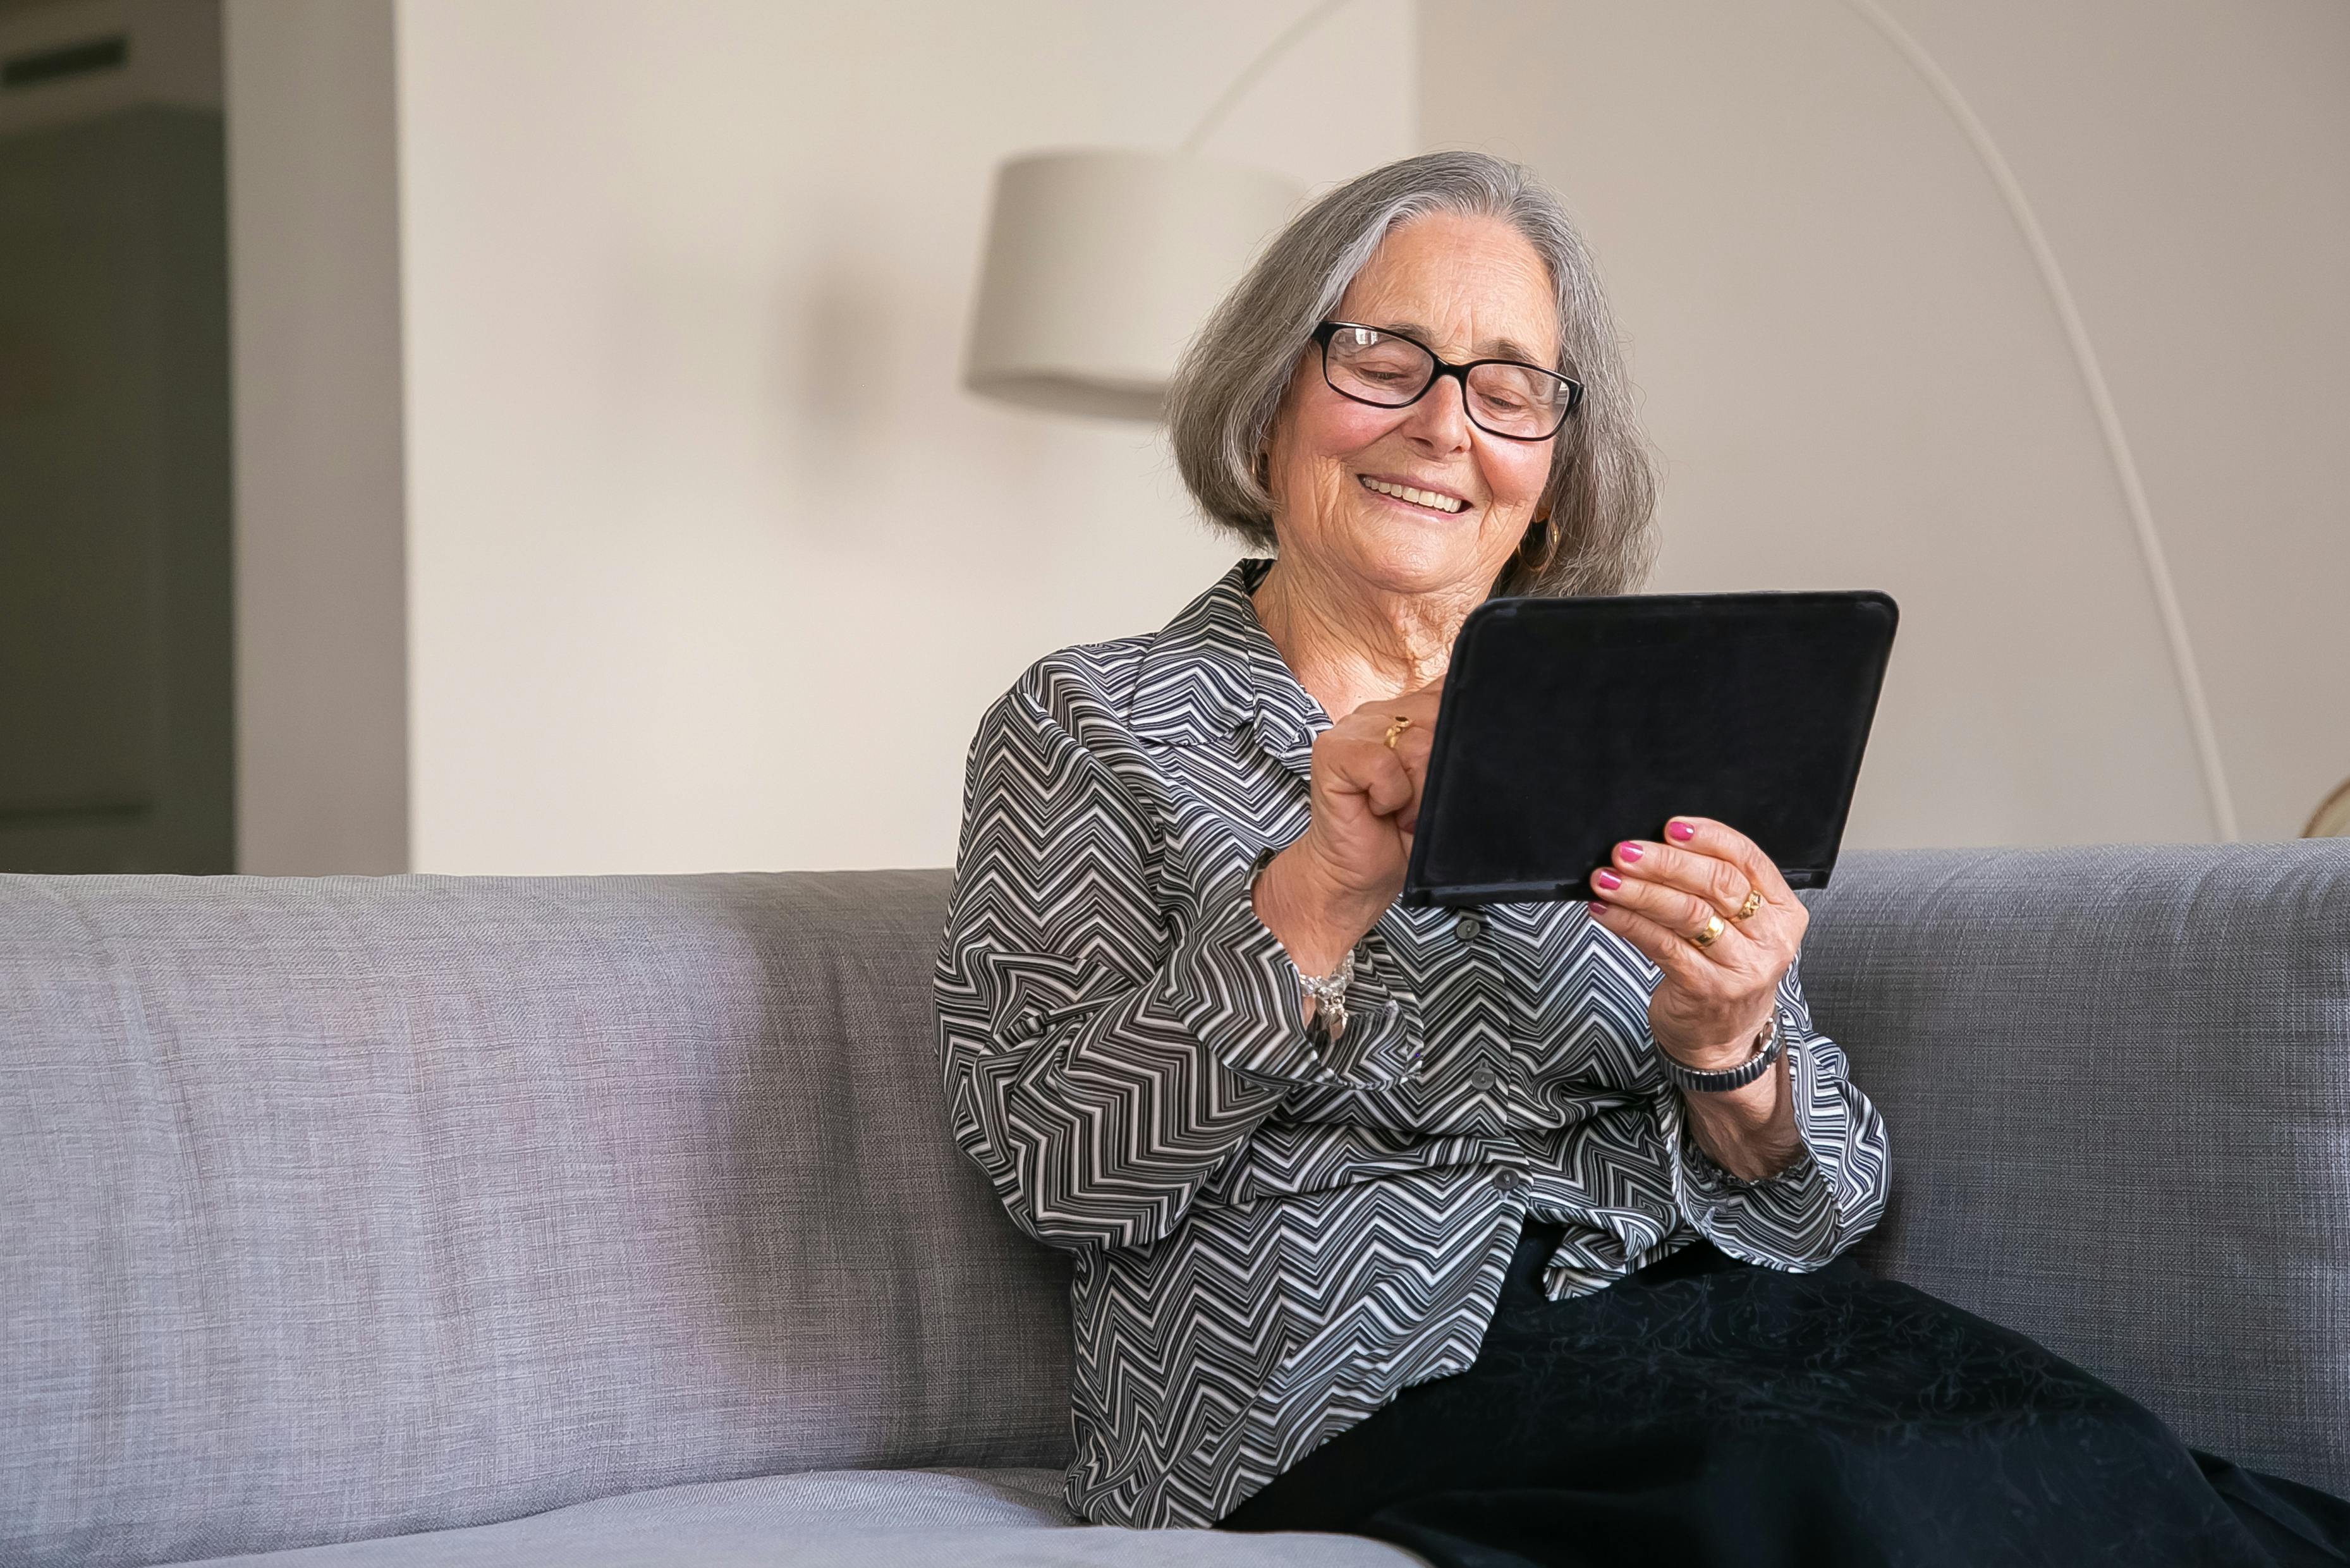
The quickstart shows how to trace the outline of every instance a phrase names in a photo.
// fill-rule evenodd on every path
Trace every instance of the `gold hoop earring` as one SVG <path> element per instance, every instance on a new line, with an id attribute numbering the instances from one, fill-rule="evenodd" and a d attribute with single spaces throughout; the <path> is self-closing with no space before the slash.
<path id="1" fill-rule="evenodd" d="M 1546 510 L 1534 522 L 1520 543 L 1519 553 L 1522 566 L 1529 575 L 1539 576 L 1549 568 L 1555 557 L 1561 542 L 1559 529 L 1552 512 Z M 1530 551 L 1529 545 L 1534 541 L 1535 525 L 1541 529 L 1540 545 Z"/>

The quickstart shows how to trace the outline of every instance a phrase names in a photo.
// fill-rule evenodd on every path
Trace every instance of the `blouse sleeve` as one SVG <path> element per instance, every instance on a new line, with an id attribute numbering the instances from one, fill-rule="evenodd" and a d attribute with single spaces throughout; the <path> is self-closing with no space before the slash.
<path id="1" fill-rule="evenodd" d="M 1778 1004 L 1791 1029 L 1784 1047 L 1802 1152 L 1787 1168 L 1758 1182 L 1734 1178 L 1704 1152 L 1689 1131 L 1679 1089 L 1666 1087 L 1659 1106 L 1668 1142 L 1674 1148 L 1675 1193 L 1689 1221 L 1724 1252 L 1743 1261 L 1797 1272 L 1821 1267 L 1866 1234 L 1883 1214 L 1890 1183 L 1886 1127 L 1874 1105 L 1849 1080 L 1844 1051 L 1815 1028 L 1802 991 L 1798 961 L 1780 982 Z"/>
<path id="2" fill-rule="evenodd" d="M 1298 975 L 1277 940 L 1254 915 L 1246 859 L 1201 876 L 1204 886 L 1156 887 L 1149 874 L 1167 828 L 1137 805 L 1111 771 L 1037 700 L 1033 674 L 986 715 L 970 753 L 957 876 L 935 978 L 942 1075 L 955 1139 L 985 1172 L 1015 1223 L 1038 1239 L 1059 1245 L 1138 1246 L 1170 1233 L 1201 1189 L 1298 1085 L 1347 1080 L 1308 1036 Z M 1347 1027 L 1347 1054 L 1367 1056 L 1380 1031 Z"/>

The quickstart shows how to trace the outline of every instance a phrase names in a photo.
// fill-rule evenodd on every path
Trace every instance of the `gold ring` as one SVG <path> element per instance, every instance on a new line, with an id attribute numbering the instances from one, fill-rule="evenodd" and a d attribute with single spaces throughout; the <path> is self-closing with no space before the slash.
<path id="1" fill-rule="evenodd" d="M 1391 750 L 1396 748 L 1399 738 L 1402 732 L 1412 725 L 1413 720 L 1409 716 L 1399 716 L 1393 720 L 1386 732 L 1385 745 Z"/>
<path id="2" fill-rule="evenodd" d="M 1734 920 L 1743 920 L 1752 917 L 1762 904 L 1763 897 L 1759 888 L 1752 888 L 1739 910 L 1731 918 Z"/>
<path id="3" fill-rule="evenodd" d="M 1700 949 L 1710 948 L 1728 929 L 1719 913 L 1710 913 L 1705 927 L 1687 939 Z"/>

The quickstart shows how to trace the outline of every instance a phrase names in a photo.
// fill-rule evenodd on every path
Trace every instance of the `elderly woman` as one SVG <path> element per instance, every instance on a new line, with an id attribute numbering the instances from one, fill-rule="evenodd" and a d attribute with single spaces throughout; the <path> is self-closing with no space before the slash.
<path id="1" fill-rule="evenodd" d="M 1617 847 L 1590 901 L 1456 911 L 1397 907 L 1448 652 L 1464 617 L 1487 596 L 1619 593 L 1638 582 L 1650 548 L 1651 479 L 1593 267 L 1559 202 L 1515 166 L 1450 152 L 1383 167 L 1326 195 L 1282 234 L 1201 334 L 1177 381 L 1170 421 L 1183 476 L 1207 514 L 1274 558 L 1243 560 L 1158 632 L 1046 656 L 987 712 L 971 752 L 958 877 L 937 980 L 944 1075 L 954 1131 L 1022 1229 L 1075 1254 L 1074 1509 L 1102 1523 L 1345 1531 L 1392 1539 L 1440 1563 L 2262 1563 L 2332 1560 L 2293 1521 L 2350 1519 L 2331 1499 L 2192 1455 L 2140 1407 L 2030 1343 L 1843 1259 L 1878 1218 L 1888 1189 L 1886 1129 L 1808 1012 L 1796 971 L 1806 910 L 1735 825 L 1686 816 Z"/>

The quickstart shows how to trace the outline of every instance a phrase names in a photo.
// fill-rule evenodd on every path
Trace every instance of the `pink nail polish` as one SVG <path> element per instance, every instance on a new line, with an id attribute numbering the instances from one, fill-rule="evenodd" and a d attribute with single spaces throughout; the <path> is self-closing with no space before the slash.
<path id="1" fill-rule="evenodd" d="M 1643 852 L 1636 843 L 1627 841 L 1618 845 L 1616 849 L 1619 857 L 1627 863 L 1634 863 L 1640 859 Z"/>
<path id="2" fill-rule="evenodd" d="M 1689 824 L 1677 821 L 1669 824 L 1668 827 L 1669 836 L 1677 841 L 1685 842 L 1695 836 L 1695 828 Z"/>
<path id="3" fill-rule="evenodd" d="M 1615 890 L 1622 886 L 1622 878 L 1610 871 L 1602 868 L 1594 874 L 1594 882 L 1604 890 Z"/>
<path id="4" fill-rule="evenodd" d="M 1602 904 L 1595 902 L 1586 906 L 1592 917 L 1596 919 L 1606 912 L 1607 907 Z"/>

